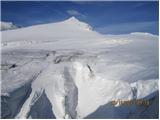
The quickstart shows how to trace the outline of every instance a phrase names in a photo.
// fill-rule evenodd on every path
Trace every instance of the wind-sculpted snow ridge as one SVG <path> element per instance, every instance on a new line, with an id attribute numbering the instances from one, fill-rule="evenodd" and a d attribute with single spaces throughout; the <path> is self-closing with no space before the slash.
<path id="1" fill-rule="evenodd" d="M 2 51 L 1 74 L 2 72 L 1 89 L 1 118 L 40 118 L 44 119 L 51 118 L 158 118 L 158 96 L 159 90 L 158 81 L 158 37 L 153 35 L 143 34 L 109 35 L 102 35 L 94 31 L 85 29 L 86 24 L 73 17 L 65 21 L 28 27 L 10 31 L 2 31 Z M 122 104 L 123 101 L 133 102 L 133 104 Z M 139 99 L 140 104 L 136 104 L 136 103 Z"/>

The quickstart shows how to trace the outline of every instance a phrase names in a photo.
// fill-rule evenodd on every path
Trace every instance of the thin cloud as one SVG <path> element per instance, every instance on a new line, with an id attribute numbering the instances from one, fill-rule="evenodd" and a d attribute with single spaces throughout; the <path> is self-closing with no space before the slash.
<path id="1" fill-rule="evenodd" d="M 67 13 L 72 16 L 76 16 L 85 17 L 85 15 L 84 15 L 78 11 L 76 10 L 67 10 Z"/>
<path id="2" fill-rule="evenodd" d="M 121 34 L 125 33 L 138 32 L 144 32 L 148 31 L 148 32 L 152 30 L 156 33 L 153 34 L 157 34 L 158 28 L 158 21 L 145 21 L 147 22 L 142 22 L 126 23 L 119 24 L 109 25 L 97 28 L 96 30 L 102 33 L 107 34 Z"/>

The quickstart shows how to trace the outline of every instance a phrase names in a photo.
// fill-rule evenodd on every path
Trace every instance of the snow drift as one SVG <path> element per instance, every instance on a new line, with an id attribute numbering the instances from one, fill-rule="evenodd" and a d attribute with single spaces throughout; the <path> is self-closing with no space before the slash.
<path id="1" fill-rule="evenodd" d="M 1 104 L 2 102 L 1 118 L 158 118 L 158 93 L 159 89 L 158 84 L 158 36 L 144 33 L 135 33 L 123 35 L 103 35 L 92 30 L 92 29 L 88 24 L 84 23 L 73 17 L 61 22 L 32 26 L 19 29 L 4 31 L 2 33 L 2 56 L 1 71 L 2 75 L 1 86 Z M 138 105 L 134 104 L 130 105 L 112 104 L 112 102 L 118 100 L 125 101 L 140 100 L 148 101 L 149 104 L 145 105 Z"/>

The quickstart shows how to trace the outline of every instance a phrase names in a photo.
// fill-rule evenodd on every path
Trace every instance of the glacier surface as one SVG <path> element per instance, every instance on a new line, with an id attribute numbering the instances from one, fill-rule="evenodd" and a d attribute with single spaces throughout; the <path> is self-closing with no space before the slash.
<path id="1" fill-rule="evenodd" d="M 73 17 L 61 22 L 38 25 L 22 28 L 12 30 L 2 31 L 1 58 L 1 118 L 158 118 L 159 90 L 158 82 L 159 80 L 158 65 L 158 36 L 147 33 L 135 33 L 119 35 L 103 35 L 93 30 L 91 26 Z M 133 105 L 112 104 L 112 101 L 118 101 L 116 100 L 126 101 L 141 100 L 145 100 L 150 103 L 146 105 L 141 105 L 131 104 Z"/>

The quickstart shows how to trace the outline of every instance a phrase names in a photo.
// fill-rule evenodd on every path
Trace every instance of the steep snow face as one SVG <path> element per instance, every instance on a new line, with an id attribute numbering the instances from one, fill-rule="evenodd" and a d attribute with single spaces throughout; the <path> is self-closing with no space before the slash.
<path id="1" fill-rule="evenodd" d="M 1 82 L 2 86 L 1 90 L 2 106 L 2 118 L 158 118 L 158 93 L 159 89 L 158 84 L 158 36 L 141 33 L 135 33 L 123 35 L 102 35 L 90 29 L 89 25 L 80 21 L 73 17 L 62 22 L 39 25 L 8 31 L 2 31 L 2 59 L 1 68 L 2 78 Z M 129 105 L 123 105 L 117 102 L 118 100 L 125 101 L 141 100 L 148 101 L 149 104 L 145 105 L 139 105 L 135 104 Z M 150 109 L 154 111 L 153 113 Z"/>
<path id="2" fill-rule="evenodd" d="M 5 30 L 9 30 L 16 29 L 18 27 L 16 26 L 11 22 L 0 22 L 1 28 L 0 29 L 1 31 Z"/>

